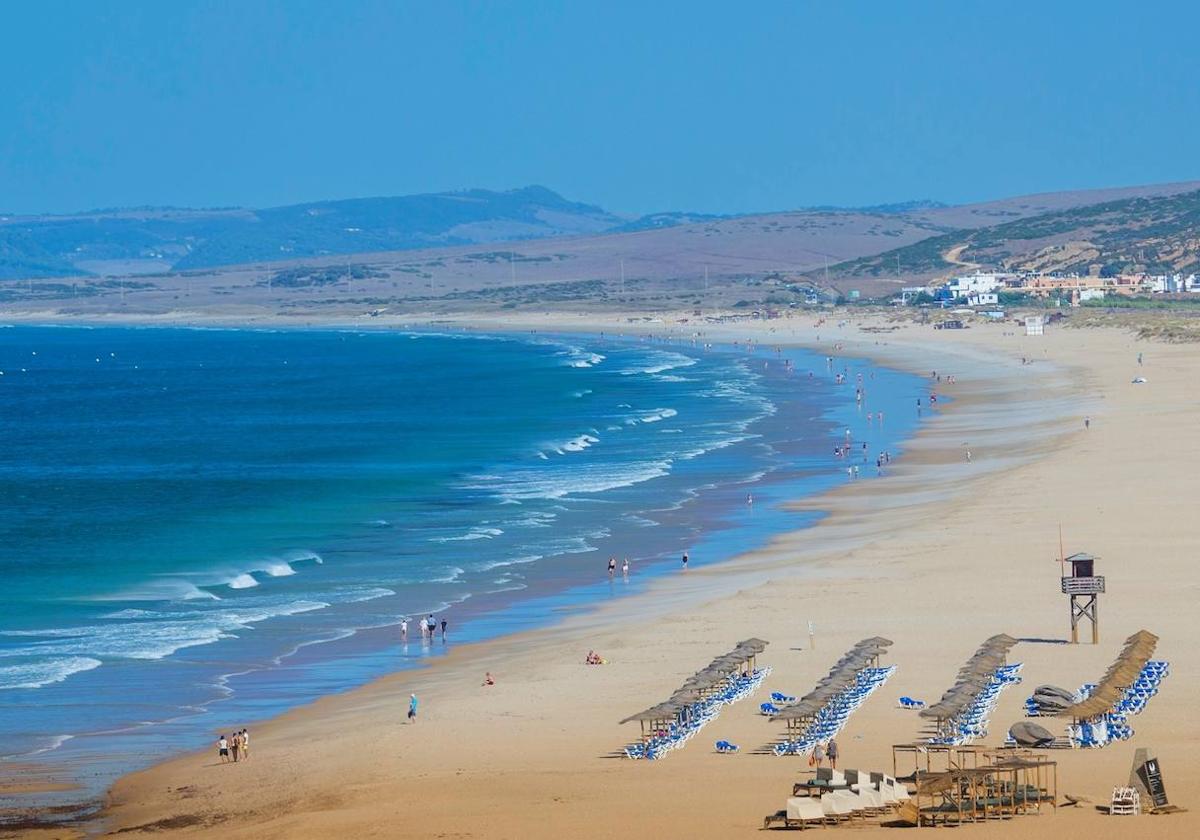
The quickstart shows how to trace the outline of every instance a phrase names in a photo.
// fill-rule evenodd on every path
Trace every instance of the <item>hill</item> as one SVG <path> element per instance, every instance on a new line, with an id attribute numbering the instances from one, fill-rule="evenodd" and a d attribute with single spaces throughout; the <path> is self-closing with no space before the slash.
<path id="1" fill-rule="evenodd" d="M 632 221 L 594 206 L 570 201 L 547 188 L 536 186 L 501 192 L 480 190 L 407 196 L 323 201 L 257 210 L 239 209 L 203 210 L 164 208 L 136 208 L 57 216 L 0 217 L 0 278 L 80 276 L 90 274 L 114 276 L 203 268 L 261 261 L 522 240 L 551 236 L 590 234 L 620 227 Z"/>
<path id="2" fill-rule="evenodd" d="M 1139 195 L 1060 209 L 971 229 L 957 229 L 905 246 L 833 266 L 831 272 L 843 279 L 895 276 L 898 272 L 906 276 L 930 276 L 953 270 L 955 266 L 974 265 L 1016 271 L 1099 273 L 1106 275 L 1140 272 L 1155 274 L 1200 271 L 1200 185 L 1190 184 L 1193 189 L 1160 195 Z"/>

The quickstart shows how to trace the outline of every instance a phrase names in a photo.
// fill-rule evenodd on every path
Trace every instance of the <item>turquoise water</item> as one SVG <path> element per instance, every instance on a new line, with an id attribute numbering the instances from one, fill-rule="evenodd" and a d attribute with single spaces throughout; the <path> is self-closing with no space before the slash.
<path id="1" fill-rule="evenodd" d="M 695 564 L 717 561 L 815 517 L 780 511 L 775 503 L 846 481 L 844 461 L 830 454 L 848 427 L 872 452 L 860 476 L 874 479 L 874 453 L 899 447 L 917 421 L 911 409 L 924 384 L 907 374 L 808 354 L 576 336 L 34 328 L 0 328 L 0 566 L 6 597 L 0 619 L 0 733 L 6 758 L 60 763 L 85 784 L 76 799 L 97 794 L 114 775 L 327 692 L 341 690 L 468 641 L 547 623 L 557 608 L 635 591 L 689 547 Z M 449 622 L 447 642 L 399 644 L 396 624 L 431 612 Z M 610 555 L 634 560 L 630 584 L 609 585 L 604 565 Z M 886 429 L 863 413 L 887 408 Z M 854 400 L 858 374 L 867 399 Z"/>

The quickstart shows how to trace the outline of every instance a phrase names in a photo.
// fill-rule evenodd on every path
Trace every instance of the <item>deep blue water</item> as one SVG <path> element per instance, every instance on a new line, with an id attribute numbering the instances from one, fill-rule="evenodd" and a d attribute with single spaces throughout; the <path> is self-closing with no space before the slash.
<path id="1" fill-rule="evenodd" d="M 446 649 L 443 643 L 399 645 L 396 623 L 432 612 L 450 621 L 450 645 L 547 623 L 557 609 L 637 590 L 688 547 L 696 564 L 720 560 L 815 517 L 781 511 L 776 503 L 845 481 L 845 463 L 830 455 L 847 428 L 871 449 L 861 479 L 874 479 L 876 451 L 898 449 L 917 421 L 911 408 L 924 386 L 915 376 L 805 353 L 573 336 L 16 327 L 0 330 L 0 568 L 5 596 L 0 618 L 0 738 L 6 758 L 63 763 L 92 795 L 118 773 L 332 690 L 342 690 Z M 603 569 L 609 556 L 633 557 L 634 575 L 613 586 Z M 887 409 L 887 426 L 867 422 L 865 413 Z M 849 373 L 848 384 L 835 384 L 833 369 Z M 867 399 L 854 401 L 858 374 Z"/>

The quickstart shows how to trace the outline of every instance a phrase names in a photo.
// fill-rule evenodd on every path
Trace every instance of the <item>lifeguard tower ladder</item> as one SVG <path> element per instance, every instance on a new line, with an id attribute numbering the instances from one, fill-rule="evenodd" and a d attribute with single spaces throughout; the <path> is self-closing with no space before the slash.
<path id="1" fill-rule="evenodd" d="M 1098 595 L 1105 592 L 1105 578 L 1094 574 L 1095 557 L 1085 553 L 1077 553 L 1065 558 L 1064 563 L 1069 563 L 1071 567 L 1071 574 L 1061 578 L 1062 592 L 1068 595 L 1070 604 L 1071 644 L 1078 644 L 1078 625 L 1082 619 L 1090 620 L 1092 629 L 1092 643 L 1097 645 L 1099 640 L 1098 609 Z"/>

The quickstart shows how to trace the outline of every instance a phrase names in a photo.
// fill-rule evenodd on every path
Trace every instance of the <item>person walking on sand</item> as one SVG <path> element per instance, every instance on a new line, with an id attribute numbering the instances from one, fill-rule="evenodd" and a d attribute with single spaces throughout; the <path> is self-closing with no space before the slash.
<path id="1" fill-rule="evenodd" d="M 410 701 L 407 716 L 409 723 L 415 723 L 417 717 L 418 703 L 418 697 L 414 694 L 410 694 Z"/>
<path id="2" fill-rule="evenodd" d="M 224 734 L 221 734 L 217 742 L 218 752 L 220 763 L 229 763 L 229 744 Z"/>
<path id="3" fill-rule="evenodd" d="M 839 754 L 837 742 L 831 738 L 826 747 L 826 754 L 830 762 L 830 768 L 836 771 Z"/>
<path id="4" fill-rule="evenodd" d="M 1090 416 L 1085 416 L 1084 421 L 1085 430 L 1091 429 L 1090 428 Z"/>
<path id="5" fill-rule="evenodd" d="M 249 743 L 249 737 L 248 730 L 244 729 L 240 732 L 241 738 L 241 746 L 242 758 L 244 761 L 248 761 L 250 756 Z"/>
<path id="6" fill-rule="evenodd" d="M 966 457 L 966 460 L 969 464 L 972 460 L 972 456 L 971 452 L 968 448 L 965 453 Z"/>
<path id="7" fill-rule="evenodd" d="M 230 741 L 230 751 L 233 763 L 238 763 L 240 756 L 240 733 L 235 731 Z"/>
<path id="8" fill-rule="evenodd" d="M 813 752 L 810 758 L 810 766 L 814 766 L 818 768 L 822 767 L 825 757 L 823 746 L 818 742 L 814 748 Z"/>

